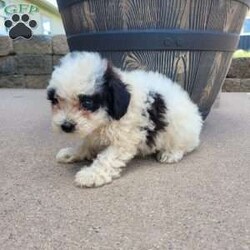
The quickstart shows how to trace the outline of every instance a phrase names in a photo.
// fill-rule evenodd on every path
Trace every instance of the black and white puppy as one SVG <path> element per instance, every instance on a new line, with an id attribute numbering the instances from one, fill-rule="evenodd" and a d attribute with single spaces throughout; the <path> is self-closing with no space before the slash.
<path id="1" fill-rule="evenodd" d="M 47 89 L 48 97 L 52 104 L 53 126 L 61 131 L 78 136 L 82 141 L 81 147 L 61 149 L 55 158 L 61 163 L 70 163 L 87 159 L 93 160 L 91 167 L 84 167 L 76 174 L 75 183 L 82 187 L 96 187 L 109 183 L 114 179 L 120 177 L 122 169 L 136 154 L 147 155 L 156 153 L 158 161 L 165 163 L 174 163 L 182 159 L 185 154 L 194 150 L 199 144 L 199 137 L 202 126 L 202 120 L 197 107 L 190 99 L 188 95 L 180 86 L 161 74 L 154 72 L 147 72 L 139 70 L 130 72 L 122 71 L 111 66 L 106 59 L 102 59 L 98 53 L 78 52 L 73 52 L 63 58 L 60 66 L 56 67 Z"/>

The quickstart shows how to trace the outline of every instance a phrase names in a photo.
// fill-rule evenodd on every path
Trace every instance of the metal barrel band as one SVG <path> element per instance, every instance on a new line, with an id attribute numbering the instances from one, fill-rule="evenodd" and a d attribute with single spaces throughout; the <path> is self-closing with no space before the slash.
<path id="1" fill-rule="evenodd" d="M 59 6 L 59 10 L 62 10 L 69 7 L 73 5 L 81 2 L 85 1 L 87 0 L 57 0 L 58 6 Z M 247 5 L 248 8 L 250 8 L 250 0 L 236 0 L 234 1 L 239 2 L 243 4 Z M 94 1 L 99 1 L 97 0 L 91 0 Z M 108 1 L 110 0 L 106 0 Z"/>
<path id="2" fill-rule="evenodd" d="M 68 41 L 70 48 L 79 50 L 92 51 L 141 51 L 152 50 L 156 51 L 165 50 L 206 51 L 219 51 L 232 52 L 237 49 L 239 38 L 238 34 L 230 33 L 203 31 L 172 30 L 147 30 L 143 31 L 137 30 L 132 31 L 117 31 L 101 32 L 83 33 L 76 35 L 68 35 Z"/>

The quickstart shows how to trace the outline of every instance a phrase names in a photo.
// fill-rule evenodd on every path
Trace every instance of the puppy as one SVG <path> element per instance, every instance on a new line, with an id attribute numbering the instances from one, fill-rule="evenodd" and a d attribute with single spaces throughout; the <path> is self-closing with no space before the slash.
<path id="1" fill-rule="evenodd" d="M 106 59 L 102 59 L 98 53 L 74 52 L 65 56 L 58 67 L 54 71 L 47 90 L 47 99 L 51 101 L 53 117 L 52 121 L 53 127 L 66 133 L 74 134 L 82 140 L 82 144 L 74 148 L 65 148 L 59 151 L 56 158 L 59 163 L 70 163 L 87 159 L 93 161 L 90 167 L 84 167 L 76 174 L 75 183 L 81 187 L 97 187 L 109 183 L 114 179 L 120 177 L 122 170 L 130 160 L 139 154 L 144 155 L 156 154 L 157 161 L 164 163 L 175 163 L 182 159 L 184 155 L 194 150 L 199 144 L 199 137 L 202 126 L 202 119 L 197 107 L 190 99 L 187 93 L 178 85 L 163 75 L 155 72 L 147 72 L 140 70 L 128 72 L 113 67 Z"/>

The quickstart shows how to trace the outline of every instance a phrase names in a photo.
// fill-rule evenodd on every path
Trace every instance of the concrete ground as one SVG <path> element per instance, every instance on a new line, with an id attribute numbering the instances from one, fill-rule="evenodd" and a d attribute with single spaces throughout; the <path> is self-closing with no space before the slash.
<path id="1" fill-rule="evenodd" d="M 82 164 L 60 165 L 55 162 L 55 155 L 59 149 L 74 143 L 67 138 L 52 133 L 50 125 L 50 109 L 44 90 L 9 90 L 1 89 L 0 94 L 0 231 L 0 250 L 25 249 L 87 249 L 113 250 L 120 249 L 132 250 L 167 249 L 171 250 L 180 249 L 219 249 L 246 250 L 250 248 L 250 94 L 222 94 L 219 108 L 213 110 L 206 122 L 202 136 L 202 142 L 199 149 L 185 158 L 182 162 L 172 165 L 161 165 L 153 159 L 133 160 L 121 178 L 109 185 L 96 189 L 79 189 L 73 185 L 74 175 Z"/>

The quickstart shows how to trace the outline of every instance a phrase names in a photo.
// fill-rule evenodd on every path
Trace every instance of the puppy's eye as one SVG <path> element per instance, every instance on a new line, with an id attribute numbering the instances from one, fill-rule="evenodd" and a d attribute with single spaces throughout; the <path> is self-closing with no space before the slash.
<path id="1" fill-rule="evenodd" d="M 95 112 L 96 111 L 101 107 L 102 103 L 102 102 L 101 98 L 99 94 L 96 94 L 92 95 L 80 95 L 78 96 L 80 105 L 80 108 L 87 110 L 91 112 Z"/>
<path id="2" fill-rule="evenodd" d="M 93 104 L 94 104 L 92 99 L 89 97 L 84 97 L 81 101 L 81 107 L 88 110 L 92 110 L 93 106 Z"/>

